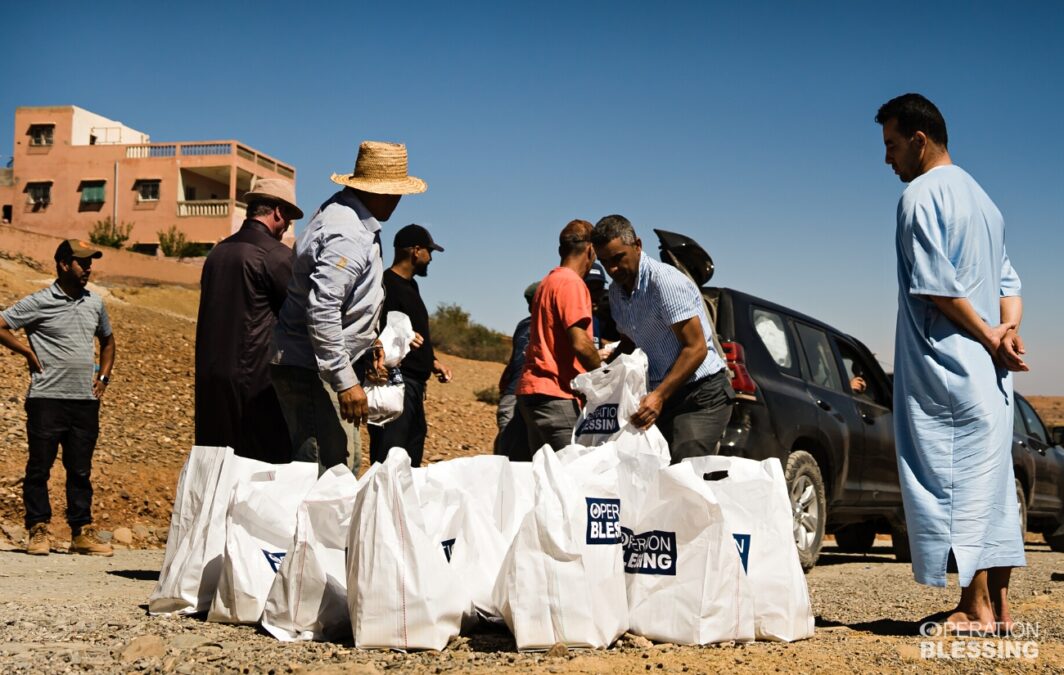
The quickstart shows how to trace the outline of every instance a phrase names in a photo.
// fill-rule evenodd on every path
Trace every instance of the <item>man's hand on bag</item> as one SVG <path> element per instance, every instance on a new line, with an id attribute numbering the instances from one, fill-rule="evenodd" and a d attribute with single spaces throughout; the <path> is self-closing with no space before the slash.
<path id="1" fill-rule="evenodd" d="M 372 384 L 383 384 L 387 382 L 388 376 L 388 370 L 384 362 L 385 357 L 383 347 L 381 342 L 377 339 L 372 348 L 372 355 L 371 366 L 366 373 L 366 380 Z"/>
<path id="2" fill-rule="evenodd" d="M 424 339 L 422 335 L 416 332 L 410 342 L 409 345 L 412 350 L 419 348 L 424 344 Z"/>
<path id="3" fill-rule="evenodd" d="M 638 410 L 631 416 L 630 421 L 644 431 L 657 422 L 661 412 L 664 400 L 656 391 L 652 391 L 642 398 Z"/>
<path id="4" fill-rule="evenodd" d="M 356 427 L 368 421 L 368 401 L 366 393 L 361 385 L 356 385 L 337 393 L 340 406 L 340 413 L 343 420 L 353 423 Z"/>

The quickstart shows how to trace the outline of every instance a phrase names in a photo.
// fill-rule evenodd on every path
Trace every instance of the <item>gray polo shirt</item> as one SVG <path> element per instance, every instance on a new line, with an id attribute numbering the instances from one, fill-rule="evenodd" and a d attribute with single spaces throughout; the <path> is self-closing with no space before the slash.
<path id="1" fill-rule="evenodd" d="M 95 371 L 95 354 L 94 337 L 105 338 L 113 334 L 109 318 L 100 296 L 85 289 L 80 298 L 70 298 L 56 282 L 50 286 L 24 298 L 0 313 L 8 327 L 13 330 L 24 328 L 31 347 L 42 365 L 43 372 L 32 374 L 27 398 L 93 400 L 92 388 Z"/>

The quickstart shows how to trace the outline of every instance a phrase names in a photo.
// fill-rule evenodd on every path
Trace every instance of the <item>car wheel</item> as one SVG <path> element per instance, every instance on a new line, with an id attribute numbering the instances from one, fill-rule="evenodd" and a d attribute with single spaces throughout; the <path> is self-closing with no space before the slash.
<path id="1" fill-rule="evenodd" d="M 808 571 L 814 566 L 819 555 L 825 531 L 826 515 L 826 500 L 823 480 L 817 461 L 807 452 L 798 449 L 788 456 L 785 474 L 792 510 L 794 538 L 803 570 Z"/>
<path id="2" fill-rule="evenodd" d="M 1027 517 L 1026 496 L 1025 496 L 1022 484 L 1018 479 L 1014 479 L 1018 504 L 1021 537 L 1025 539 L 1027 528 Z"/>
<path id="3" fill-rule="evenodd" d="M 875 541 L 876 531 L 874 527 L 867 523 L 858 523 L 842 527 L 834 533 L 836 543 L 840 551 L 847 553 L 866 553 L 872 550 Z"/>

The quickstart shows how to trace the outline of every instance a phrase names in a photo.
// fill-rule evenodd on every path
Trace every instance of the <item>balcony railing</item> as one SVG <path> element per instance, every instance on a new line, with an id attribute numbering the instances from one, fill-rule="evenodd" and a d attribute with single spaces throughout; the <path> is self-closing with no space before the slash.
<path id="1" fill-rule="evenodd" d="M 126 147 L 126 158 L 131 159 L 156 158 L 169 158 L 183 156 L 222 156 L 235 154 L 240 157 L 288 178 L 294 178 L 294 169 L 268 156 L 235 142 L 196 142 L 194 143 L 150 144 L 130 145 Z"/>
<path id="2" fill-rule="evenodd" d="M 230 200 L 196 200 L 194 201 L 177 201 L 177 213 L 178 217 L 227 217 L 230 212 Z"/>

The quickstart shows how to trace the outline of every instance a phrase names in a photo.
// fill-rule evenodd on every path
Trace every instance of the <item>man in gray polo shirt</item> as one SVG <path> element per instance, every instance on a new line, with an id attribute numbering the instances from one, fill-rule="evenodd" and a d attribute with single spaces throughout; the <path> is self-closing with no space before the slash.
<path id="1" fill-rule="evenodd" d="M 103 254 L 80 240 L 65 240 L 55 251 L 57 279 L 51 286 L 24 298 L 0 313 L 0 344 L 26 359 L 31 378 L 25 405 L 27 416 L 28 458 L 23 487 L 27 529 L 31 535 L 26 553 L 46 556 L 50 550 L 48 526 L 52 515 L 47 483 L 60 445 L 63 449 L 63 462 L 66 473 L 67 519 L 72 531 L 71 553 L 112 556 L 112 547 L 96 540 L 91 514 L 91 461 L 99 431 L 99 403 L 107 388 L 115 354 L 115 343 L 109 319 L 100 297 L 86 289 L 93 261 Z M 100 343 L 100 370 L 96 374 L 93 337 Z M 19 340 L 12 331 L 23 328 L 30 345 Z"/>

